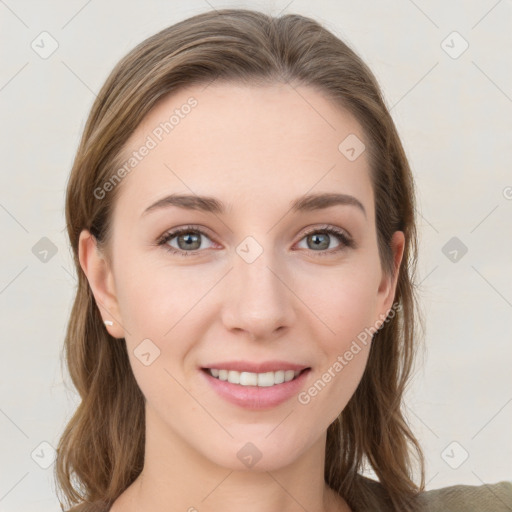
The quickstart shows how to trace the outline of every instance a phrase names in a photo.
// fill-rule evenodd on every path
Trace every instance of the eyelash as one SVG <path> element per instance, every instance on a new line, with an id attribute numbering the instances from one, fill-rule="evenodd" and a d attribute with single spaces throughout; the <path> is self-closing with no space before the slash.
<path id="1" fill-rule="evenodd" d="M 330 226 L 323 226 L 314 228 L 306 232 L 301 239 L 301 240 L 309 235 L 316 233 L 334 235 L 341 243 L 340 247 L 333 250 L 311 251 L 321 256 L 328 256 L 339 252 L 347 248 L 355 248 L 355 243 L 343 230 Z M 167 242 L 180 235 L 188 233 L 198 233 L 207 237 L 210 238 L 207 233 L 197 226 L 190 225 L 182 228 L 178 228 L 175 230 L 165 233 L 157 242 L 157 246 L 165 246 L 164 249 L 173 254 L 185 257 L 199 254 L 202 251 L 187 251 L 179 250 L 167 245 Z"/>

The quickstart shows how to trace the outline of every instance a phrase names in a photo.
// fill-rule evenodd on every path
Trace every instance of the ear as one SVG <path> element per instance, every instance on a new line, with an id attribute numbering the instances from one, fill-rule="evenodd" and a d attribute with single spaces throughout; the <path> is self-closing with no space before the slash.
<path id="1" fill-rule="evenodd" d="M 80 264 L 82 269 L 86 275 L 97 305 L 103 321 L 108 320 L 113 322 L 113 325 L 104 326 L 114 338 L 124 338 L 124 331 L 120 322 L 121 318 L 120 312 L 114 285 L 113 274 L 107 260 L 98 248 L 95 239 L 88 230 L 82 230 L 79 239 L 79 246 L 78 251 Z"/>
<path id="2" fill-rule="evenodd" d="M 379 318 L 384 322 L 392 307 L 398 280 L 400 265 L 402 260 L 405 244 L 405 239 L 403 231 L 396 231 L 392 237 L 390 245 L 393 253 L 394 271 L 394 276 L 389 276 L 383 272 L 381 281 L 379 285 L 378 294 L 378 305 L 380 317 Z"/>

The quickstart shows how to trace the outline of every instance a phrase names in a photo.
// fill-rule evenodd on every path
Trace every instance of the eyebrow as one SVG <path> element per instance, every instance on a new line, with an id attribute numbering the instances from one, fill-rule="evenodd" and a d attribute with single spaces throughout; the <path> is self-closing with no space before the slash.
<path id="1" fill-rule="evenodd" d="M 166 208 L 173 206 L 189 210 L 193 210 L 218 214 L 223 214 L 226 210 L 226 204 L 213 197 L 207 196 L 176 194 L 171 194 L 157 201 L 144 210 L 142 217 L 150 212 Z M 366 218 L 367 214 L 363 205 L 358 199 L 351 195 L 336 193 L 320 193 L 302 196 L 290 202 L 290 207 L 292 212 L 314 211 L 323 209 L 338 205 L 347 205 L 354 206 L 362 212 Z"/>

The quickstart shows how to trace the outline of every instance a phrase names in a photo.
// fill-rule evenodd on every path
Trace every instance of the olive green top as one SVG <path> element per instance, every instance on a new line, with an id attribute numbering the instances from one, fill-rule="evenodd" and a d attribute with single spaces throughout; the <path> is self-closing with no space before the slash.
<path id="1" fill-rule="evenodd" d="M 498 483 L 478 485 L 457 485 L 436 489 L 424 491 L 421 495 L 420 501 L 423 506 L 424 512 L 512 512 L 512 481 L 502 481 Z M 394 512 L 386 497 L 382 485 L 378 482 L 368 478 L 362 477 L 371 505 L 364 510 L 357 510 L 357 512 Z"/>
<path id="2" fill-rule="evenodd" d="M 474 511 L 482 512 L 486 511 L 493 512 L 512 512 L 512 482 L 506 481 L 478 486 L 458 485 L 424 492 L 427 505 L 428 512 L 465 512 Z"/>

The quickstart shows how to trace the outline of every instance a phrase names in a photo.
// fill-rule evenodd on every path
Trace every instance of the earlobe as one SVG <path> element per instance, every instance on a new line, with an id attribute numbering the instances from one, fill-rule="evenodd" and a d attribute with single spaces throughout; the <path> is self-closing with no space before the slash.
<path id="1" fill-rule="evenodd" d="M 88 230 L 82 230 L 79 239 L 78 253 L 79 257 L 80 265 L 87 278 L 103 321 L 112 322 L 112 326 L 108 323 L 105 325 L 111 335 L 116 338 L 124 338 L 124 333 L 121 327 L 119 310 L 112 272 L 108 263 L 105 257 L 98 248 L 95 239 Z"/>

